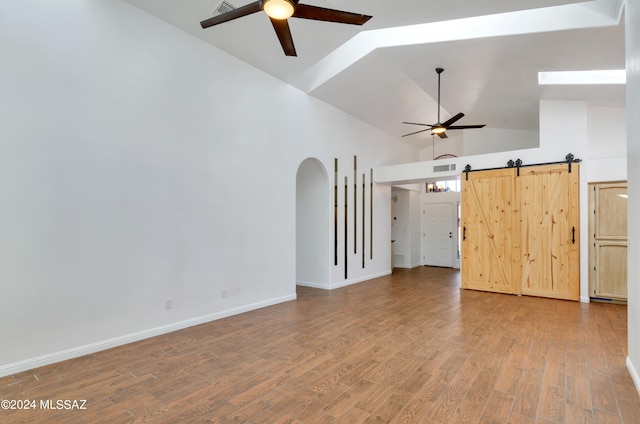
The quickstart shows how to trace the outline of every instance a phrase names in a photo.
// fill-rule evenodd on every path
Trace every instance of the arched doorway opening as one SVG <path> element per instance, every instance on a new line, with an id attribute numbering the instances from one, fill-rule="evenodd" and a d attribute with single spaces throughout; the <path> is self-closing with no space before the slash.
<path id="1" fill-rule="evenodd" d="M 296 177 L 296 281 L 298 285 L 329 289 L 330 285 L 330 204 L 328 175 L 325 168 L 320 161 L 314 158 L 307 158 L 299 166 Z"/>

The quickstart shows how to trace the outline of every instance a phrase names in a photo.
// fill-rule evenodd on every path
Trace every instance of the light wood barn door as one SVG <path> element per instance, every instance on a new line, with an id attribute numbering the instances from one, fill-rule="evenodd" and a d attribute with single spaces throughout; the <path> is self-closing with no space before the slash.
<path id="1" fill-rule="evenodd" d="M 590 185 L 590 220 L 589 224 L 590 244 L 590 296 L 593 298 L 613 301 L 626 302 L 627 296 L 627 183 L 622 181 L 617 183 L 598 183 Z"/>
<path id="2" fill-rule="evenodd" d="M 579 166 L 572 163 L 572 172 L 569 172 L 567 164 L 521 167 L 516 189 L 520 199 L 521 277 L 521 288 L 522 294 L 571 300 L 579 300 Z"/>
<path id="3" fill-rule="evenodd" d="M 462 176 L 461 180 L 462 224 L 462 252 L 461 275 L 463 288 L 515 294 L 520 293 L 519 266 L 519 236 L 517 214 L 513 209 L 515 205 L 513 201 L 515 188 L 514 169 L 502 169 L 472 172 Z"/>

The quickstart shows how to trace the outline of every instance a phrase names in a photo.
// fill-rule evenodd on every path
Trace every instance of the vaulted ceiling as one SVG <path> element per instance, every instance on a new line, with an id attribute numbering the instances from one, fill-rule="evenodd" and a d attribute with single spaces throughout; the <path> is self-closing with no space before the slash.
<path id="1" fill-rule="evenodd" d="M 433 123 L 437 121 L 437 82 L 436 67 L 443 67 L 441 101 L 443 121 L 459 112 L 466 114 L 457 124 L 485 124 L 489 127 L 530 130 L 537 130 L 539 100 L 584 100 L 594 105 L 625 106 L 625 85 L 538 85 L 538 72 L 623 69 L 625 65 L 622 0 L 602 0 L 583 2 L 572 0 L 396 0 L 392 2 L 367 0 L 303 0 L 299 3 L 372 15 L 364 27 L 290 18 L 289 22 L 298 57 L 285 57 L 268 17 L 260 12 L 206 29 L 201 28 L 200 21 L 212 16 L 222 0 L 127 0 L 128 2 L 305 92 L 358 118 L 403 141 L 420 148 L 432 144 L 429 132 L 404 138 L 400 136 L 421 128 L 403 124 L 403 121 Z M 252 2 L 245 0 L 225 0 L 237 8 Z"/>

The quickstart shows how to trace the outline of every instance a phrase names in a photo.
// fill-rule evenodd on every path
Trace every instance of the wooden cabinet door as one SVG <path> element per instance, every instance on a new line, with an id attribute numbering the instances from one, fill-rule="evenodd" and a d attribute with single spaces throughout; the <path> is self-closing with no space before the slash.
<path id="1" fill-rule="evenodd" d="M 597 299 L 602 299 L 625 302 L 627 298 L 627 188 L 626 181 L 617 183 L 598 183 L 590 185 L 590 220 L 589 224 L 590 246 L 590 296 Z"/>
<path id="2" fill-rule="evenodd" d="M 602 300 L 608 300 L 625 302 L 627 299 L 627 241 L 614 241 L 600 240 L 595 242 L 594 273 L 595 277 L 593 283 L 593 287 L 591 297 Z"/>
<path id="3" fill-rule="evenodd" d="M 515 188 L 514 169 L 480 171 L 463 174 L 461 179 L 462 227 L 463 232 L 461 274 L 463 288 L 516 294 L 520 293 L 519 266 L 519 236 L 516 206 L 513 201 Z"/>
<path id="4" fill-rule="evenodd" d="M 573 164 L 571 173 L 567 164 L 557 164 L 520 168 L 520 175 L 516 179 L 520 205 L 521 273 L 520 281 L 522 294 L 579 301 L 579 165 Z"/>

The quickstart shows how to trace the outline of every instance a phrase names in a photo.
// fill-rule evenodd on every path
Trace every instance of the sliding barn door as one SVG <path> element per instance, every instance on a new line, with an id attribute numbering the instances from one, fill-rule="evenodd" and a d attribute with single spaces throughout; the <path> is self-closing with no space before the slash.
<path id="1" fill-rule="evenodd" d="M 462 175 L 462 221 L 463 231 L 462 254 L 462 288 L 574 300 L 579 300 L 579 164 L 572 163 L 570 172 L 568 163 L 470 172 Z"/>
<path id="2" fill-rule="evenodd" d="M 517 215 L 513 209 L 515 205 L 513 201 L 515 191 L 514 168 L 497 170 L 481 171 L 463 174 L 461 179 L 462 187 L 462 229 L 463 233 L 461 273 L 463 288 L 516 294 L 520 292 L 519 267 L 519 236 Z"/>
<path id="3" fill-rule="evenodd" d="M 520 168 L 520 177 L 516 177 L 516 189 L 520 202 L 521 278 L 521 294 L 572 300 L 579 300 L 579 165 L 573 164 L 571 173 L 567 164 L 559 164 Z"/>

